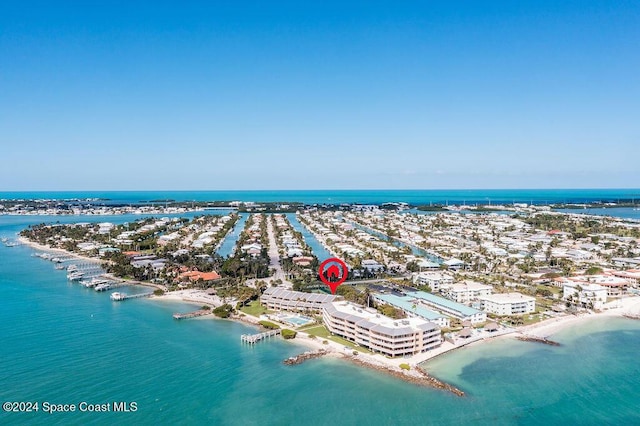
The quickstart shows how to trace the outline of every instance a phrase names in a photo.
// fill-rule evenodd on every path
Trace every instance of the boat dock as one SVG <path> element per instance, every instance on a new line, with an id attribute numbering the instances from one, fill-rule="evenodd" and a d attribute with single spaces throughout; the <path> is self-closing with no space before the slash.
<path id="1" fill-rule="evenodd" d="M 275 330 L 271 330 L 266 332 L 250 335 L 246 334 L 241 335 L 241 342 L 245 343 L 254 344 L 259 341 L 268 338 L 273 337 L 281 333 L 280 328 Z"/>
<path id="2" fill-rule="evenodd" d="M 213 312 L 210 310 L 201 309 L 203 310 L 198 310 L 193 312 L 185 313 L 175 313 L 173 314 L 173 318 L 177 320 L 193 318 L 210 314 Z"/>
<path id="3" fill-rule="evenodd" d="M 5 246 L 11 248 L 9 247 L 14 247 L 23 245 L 23 243 L 17 240 L 10 240 L 7 238 L 3 238 L 2 241 Z"/>
<path id="4" fill-rule="evenodd" d="M 143 298 L 152 296 L 153 294 L 152 292 L 129 295 L 125 293 L 113 292 L 110 297 L 112 301 L 122 301 L 126 300 L 131 299 Z"/>

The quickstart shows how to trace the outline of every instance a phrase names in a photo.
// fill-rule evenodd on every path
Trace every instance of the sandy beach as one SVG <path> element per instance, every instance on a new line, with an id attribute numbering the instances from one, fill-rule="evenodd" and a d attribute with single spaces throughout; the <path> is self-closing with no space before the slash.
<path id="1" fill-rule="evenodd" d="M 553 318 L 528 326 L 517 328 L 503 328 L 497 332 L 491 333 L 476 330 L 476 335 L 468 339 L 457 339 L 453 342 L 445 341 L 439 347 L 427 352 L 405 357 L 391 358 L 378 354 L 360 352 L 336 342 L 321 338 L 314 338 L 302 331 L 298 331 L 296 338 L 290 341 L 313 351 L 323 350 L 327 352 L 324 356 L 345 359 L 360 365 L 390 373 L 397 377 L 406 379 L 411 382 L 424 381 L 425 373 L 417 367 L 424 362 L 459 348 L 480 344 L 493 339 L 523 336 L 546 338 L 567 327 L 580 325 L 585 322 L 607 317 L 621 317 L 625 315 L 640 315 L 640 296 L 629 296 L 608 303 L 600 313 L 583 313 L 576 315 L 565 315 L 557 318 Z M 223 302 L 218 296 L 208 294 L 204 291 L 195 289 L 187 289 L 169 292 L 159 296 L 151 296 L 154 301 L 180 301 L 215 307 L 221 306 Z M 100 263 L 98 259 L 42 245 L 20 236 L 19 242 L 38 250 L 68 255 L 87 262 Z M 259 318 L 243 313 L 234 315 L 229 319 L 257 325 L 261 318 Z M 159 285 L 121 279 L 113 276 L 113 279 L 129 282 L 133 284 L 164 288 Z M 401 369 L 400 364 L 409 364 L 410 370 Z M 281 324 L 282 328 L 288 328 L 286 324 Z"/>
<path id="2" fill-rule="evenodd" d="M 23 244 L 31 247 L 37 250 L 43 251 L 51 253 L 57 253 L 68 256 L 72 256 L 77 259 L 92 263 L 101 264 L 102 260 L 87 256 L 82 255 L 62 249 L 54 248 L 34 242 L 22 236 L 21 235 L 18 239 L 19 242 Z"/>
<path id="3" fill-rule="evenodd" d="M 640 315 L 640 297 L 636 296 L 630 296 L 607 303 L 602 312 L 594 313 L 583 313 L 576 315 L 568 315 L 557 318 L 548 319 L 539 323 L 519 328 L 518 330 L 520 334 L 544 338 L 551 336 L 563 329 L 573 326 L 577 326 L 585 322 L 591 321 L 607 317 L 622 317 L 625 315 Z"/>
<path id="4" fill-rule="evenodd" d="M 210 306 L 215 308 L 223 305 L 222 301 L 218 296 L 207 294 L 206 291 L 190 289 L 180 290 L 169 292 L 159 296 L 152 296 L 152 300 L 165 301 L 181 301 Z"/>

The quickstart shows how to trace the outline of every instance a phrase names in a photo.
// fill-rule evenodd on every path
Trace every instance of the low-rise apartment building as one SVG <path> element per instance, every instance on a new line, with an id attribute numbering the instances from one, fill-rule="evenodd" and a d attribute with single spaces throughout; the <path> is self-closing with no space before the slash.
<path id="1" fill-rule="evenodd" d="M 420 318 L 394 319 L 385 316 L 372 309 L 344 301 L 324 303 L 322 311 L 324 324 L 330 332 L 378 353 L 393 357 L 418 354 L 440 346 L 442 341 L 440 330 L 436 324 L 424 320 Z"/>

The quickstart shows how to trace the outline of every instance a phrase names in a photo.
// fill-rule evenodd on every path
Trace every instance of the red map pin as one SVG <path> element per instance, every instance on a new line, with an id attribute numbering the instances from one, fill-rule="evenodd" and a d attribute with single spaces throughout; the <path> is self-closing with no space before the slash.
<path id="1" fill-rule="evenodd" d="M 332 294 L 335 294 L 338 287 L 339 286 L 346 281 L 348 274 L 348 269 L 345 262 L 337 258 L 330 258 L 321 263 L 319 270 L 319 274 L 321 281 L 331 289 Z"/>

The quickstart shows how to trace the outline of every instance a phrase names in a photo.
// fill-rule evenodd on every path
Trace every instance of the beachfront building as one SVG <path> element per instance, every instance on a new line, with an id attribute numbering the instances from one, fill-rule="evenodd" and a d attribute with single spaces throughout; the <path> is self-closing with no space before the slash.
<path id="1" fill-rule="evenodd" d="M 390 357 L 409 356 L 433 349 L 441 345 L 442 341 L 440 330 L 437 325 L 419 318 L 410 318 L 396 320 L 382 315 L 375 310 L 344 301 L 323 304 L 322 312 L 324 324 L 330 332 L 371 350 Z"/>
<path id="2" fill-rule="evenodd" d="M 416 303 L 414 299 L 408 296 L 401 296 L 393 294 L 380 294 L 378 293 L 373 295 L 374 299 L 376 302 L 390 305 L 405 312 L 405 314 L 411 317 L 417 317 L 437 324 L 441 328 L 450 328 L 450 318 L 446 315 L 434 311 L 426 308 L 423 304 Z"/>
<path id="3" fill-rule="evenodd" d="M 597 284 L 607 289 L 607 297 L 620 297 L 627 291 L 632 282 L 630 280 L 619 275 L 607 274 L 602 274 L 600 275 L 584 275 L 569 277 L 560 277 L 555 279 L 555 285 L 563 288 L 567 284 L 579 285 L 583 287 L 587 286 L 590 284 Z"/>
<path id="4" fill-rule="evenodd" d="M 596 275 L 592 276 L 585 276 L 587 282 L 597 284 L 606 288 L 607 290 L 607 296 L 612 297 L 620 297 L 625 293 L 629 286 L 629 281 L 623 278 L 610 275 Z"/>
<path id="5" fill-rule="evenodd" d="M 468 303 L 476 300 L 480 297 L 491 295 L 493 291 L 493 287 L 489 285 L 467 280 L 461 283 L 452 284 L 446 288 L 441 289 L 441 292 L 448 298 L 458 303 Z"/>
<path id="6" fill-rule="evenodd" d="M 338 296 L 325 294 L 311 293 L 307 293 L 288 290 L 282 287 L 268 287 L 260 298 L 260 302 L 269 309 L 299 312 L 310 311 L 321 313 L 323 303 L 333 302 Z"/>
<path id="7" fill-rule="evenodd" d="M 607 299 L 607 289 L 601 285 L 584 283 L 584 284 L 570 282 L 563 285 L 563 300 L 571 300 L 585 307 L 592 307 L 598 310 L 602 308 Z"/>
<path id="8" fill-rule="evenodd" d="M 454 279 L 452 275 L 444 273 L 438 272 L 433 272 L 421 272 L 413 275 L 413 281 L 415 285 L 422 286 L 426 285 L 430 287 L 432 291 L 439 291 L 441 287 L 451 285 L 454 283 Z"/>
<path id="9" fill-rule="evenodd" d="M 480 297 L 479 300 L 481 301 L 482 307 L 486 312 L 501 316 L 504 315 L 521 315 L 535 312 L 535 298 L 521 294 L 521 293 L 514 292 L 512 293 L 506 293 L 496 294 Z"/>
<path id="10" fill-rule="evenodd" d="M 421 291 L 417 291 L 415 292 L 408 292 L 407 296 L 411 299 L 412 303 L 422 305 L 448 316 L 456 318 L 462 321 L 469 321 L 473 324 L 482 323 L 486 321 L 486 312 L 472 308 L 445 298 Z"/>

